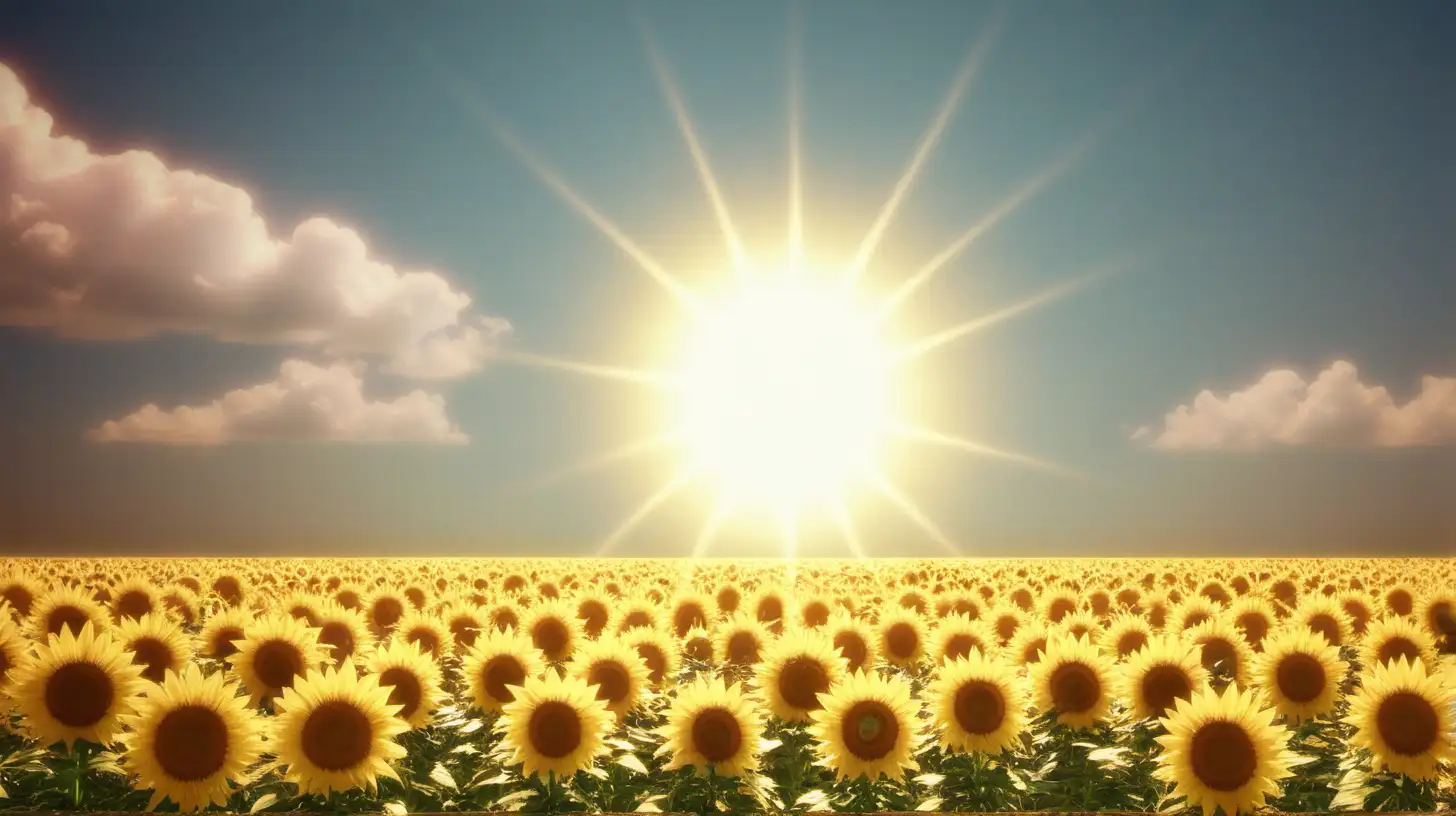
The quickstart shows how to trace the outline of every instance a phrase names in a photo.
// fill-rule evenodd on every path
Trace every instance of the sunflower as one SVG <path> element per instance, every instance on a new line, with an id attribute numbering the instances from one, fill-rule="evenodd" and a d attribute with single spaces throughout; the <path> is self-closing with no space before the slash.
<path id="1" fill-rule="evenodd" d="M 111 610 L 113 618 L 119 622 L 126 619 L 138 619 L 144 615 L 160 611 L 161 602 L 160 594 L 155 586 L 145 578 L 132 577 L 111 588 Z"/>
<path id="2" fill-rule="evenodd" d="M 941 744 L 947 751 L 998 754 L 1018 744 L 1026 727 L 1030 695 L 1024 678 L 1010 667 L 979 652 L 974 652 L 965 657 L 953 659 L 939 667 L 927 693 L 933 707 L 933 721 Z"/>
<path id="3" fill-rule="evenodd" d="M 1078 594 L 1069 588 L 1057 588 L 1044 594 L 1040 601 L 1040 619 L 1052 624 L 1060 623 L 1062 619 L 1078 610 L 1080 606 Z"/>
<path id="4" fill-rule="evenodd" d="M 777 634 L 781 632 L 786 610 L 791 606 L 785 593 L 777 586 L 769 585 L 759 589 L 745 606 L 760 623 L 770 632 Z"/>
<path id="5" fill-rule="evenodd" d="M 797 623 L 806 628 L 819 628 L 827 624 L 833 612 L 830 602 L 821 595 L 813 595 L 799 600 Z"/>
<path id="6" fill-rule="evenodd" d="M 529 609 L 521 624 L 522 631 L 529 636 L 548 661 L 555 663 L 567 660 L 583 638 L 580 627 L 580 623 L 570 605 L 560 599 L 540 602 Z"/>
<path id="7" fill-rule="evenodd" d="M 704 628 L 712 621 L 716 619 L 716 611 L 713 607 L 713 602 L 708 596 L 690 592 L 682 594 L 675 598 L 672 605 L 671 628 L 676 637 L 680 638 L 693 628 Z"/>
<path id="8" fill-rule="evenodd" d="M 151 683 L 162 683 L 167 671 L 179 671 L 192 660 L 193 646 L 191 640 L 179 625 L 157 612 L 149 612 L 139 618 L 123 617 L 114 633 L 122 646 L 132 654 L 134 662 L 143 667 L 142 676 Z"/>
<path id="9" fill-rule="evenodd" d="M 681 654 L 672 637 L 658 628 L 638 628 L 628 629 L 619 639 L 634 650 L 642 659 L 647 668 L 649 683 L 653 686 L 659 686 L 669 678 L 675 676 L 681 667 Z"/>
<path id="10" fill-rule="evenodd" d="M 346 662 L 355 662 L 374 647 L 373 636 L 364 614 L 357 608 L 347 608 L 335 602 L 326 602 L 319 607 L 317 630 L 317 641 L 327 654 L 327 659 L 334 665 L 341 665 Z"/>
<path id="11" fill-rule="evenodd" d="M 951 612 L 939 620 L 930 637 L 930 641 L 935 664 L 940 665 L 954 659 L 967 657 L 973 652 L 987 654 L 998 650 L 994 633 L 985 622 L 971 619 L 961 614 Z"/>
<path id="12" fill-rule="evenodd" d="M 210 585 L 211 592 L 227 606 L 242 608 L 243 604 L 249 593 L 250 588 L 248 583 L 241 575 L 231 572 L 223 572 L 213 579 Z"/>
<path id="13" fill-rule="evenodd" d="M 851 673 L 830 688 L 822 698 L 823 709 L 812 711 L 809 731 L 816 741 L 815 749 L 822 763 L 833 769 L 839 779 L 890 777 L 894 779 L 904 778 L 905 771 L 919 769 L 914 757 L 920 741 L 918 703 L 912 698 L 910 685 L 902 678 L 862 672 Z"/>
<path id="14" fill-rule="evenodd" d="M 1141 616 L 1123 612 L 1113 619 L 1109 625 L 1104 641 L 1108 649 L 1114 653 L 1119 660 L 1124 660 L 1146 647 L 1153 637 L 1152 627 Z"/>
<path id="15" fill-rule="evenodd" d="M 1393 616 L 1373 620 L 1369 625 L 1359 647 L 1360 662 L 1367 670 L 1403 657 L 1410 661 L 1421 660 L 1428 666 L 1437 666 L 1435 642 L 1431 635 L 1410 618 Z"/>
<path id="16" fill-rule="evenodd" d="M 392 639 L 374 652 L 367 659 L 367 671 L 377 678 L 379 684 L 389 690 L 387 703 L 398 708 L 396 715 L 412 729 L 421 728 L 428 724 L 433 711 L 443 699 L 441 670 L 435 660 L 416 643 Z"/>
<path id="17" fill-rule="evenodd" d="M 106 745 L 121 728 L 120 717 L 131 712 L 147 684 L 141 675 L 142 669 L 108 632 L 99 632 L 87 622 L 76 635 L 70 627 L 64 627 L 60 635 L 48 635 L 45 642 L 34 644 L 31 653 L 9 671 L 6 689 L 26 728 L 46 746 L 63 741 L 68 748 L 78 739 Z"/>
<path id="18" fill-rule="evenodd" d="M 265 699 L 275 697 L 308 671 L 324 662 L 325 656 L 317 641 L 318 631 L 285 614 L 275 613 L 258 620 L 245 629 L 245 637 L 236 643 L 238 651 L 231 660 L 232 671 L 250 693 L 250 703 L 255 706 Z"/>
<path id="19" fill-rule="evenodd" d="M 389 761 L 404 758 L 406 751 L 396 741 L 396 737 L 410 728 L 397 714 L 399 707 L 388 702 L 391 692 L 375 675 L 358 675 L 352 662 L 344 662 L 341 666 L 309 671 L 292 686 L 284 689 L 276 704 L 278 711 L 271 747 L 284 769 L 284 779 L 297 785 L 301 792 L 322 794 L 364 787 L 375 791 L 378 776 L 399 779 Z"/>
<path id="20" fill-rule="evenodd" d="M 753 700 L 745 695 L 737 683 L 726 685 L 722 678 L 700 677 L 679 690 L 666 711 L 666 724 L 657 730 L 663 740 L 663 747 L 669 754 L 666 770 L 693 767 L 698 775 L 706 775 L 710 770 L 717 776 L 735 777 L 758 768 L 759 748 L 764 728 L 763 719 Z"/>
<path id="21" fill-rule="evenodd" d="M 221 661 L 229 660 L 237 651 L 237 642 L 244 638 L 246 628 L 253 619 L 245 610 L 229 607 L 225 607 L 207 619 L 198 637 L 199 651 L 206 657 Z"/>
<path id="22" fill-rule="evenodd" d="M 1198 649 L 1203 666 L 1210 671 L 1212 682 L 1217 688 L 1230 681 L 1242 686 L 1248 686 L 1249 668 L 1253 653 L 1244 636 L 1223 617 L 1215 617 L 1184 632 L 1184 639 Z"/>
<path id="23" fill-rule="evenodd" d="M 20 628 L 12 620 L 8 603 L 0 600 L 0 724 L 5 722 L 4 716 L 8 706 L 9 700 L 5 690 L 9 683 L 9 671 L 19 665 L 29 651 L 31 641 L 25 637 Z"/>
<path id="24" fill-rule="evenodd" d="M 1256 684 L 1264 690 L 1277 711 L 1294 724 L 1331 713 L 1338 701 L 1340 687 L 1349 669 L 1348 664 L 1340 658 L 1339 649 L 1318 633 L 1299 625 L 1283 627 L 1264 641 L 1264 652 L 1253 660 L 1252 672 Z"/>
<path id="25" fill-rule="evenodd" d="M 1022 625 L 1025 615 L 1020 609 L 1012 605 L 1002 605 L 993 608 L 985 617 L 995 633 L 998 641 L 1003 646 L 1008 646 Z"/>
<path id="26" fill-rule="evenodd" d="M 1368 594 L 1361 590 L 1349 590 L 1339 595 L 1338 600 L 1340 607 L 1350 619 L 1353 634 L 1358 637 L 1364 635 L 1374 614 L 1374 606 Z"/>
<path id="27" fill-rule="evenodd" d="M 773 713 L 786 722 L 809 722 L 811 712 L 822 708 L 821 695 L 846 675 L 846 662 L 827 635 L 813 629 L 790 629 L 768 646 L 757 668 L 755 681 Z"/>
<path id="28" fill-rule="evenodd" d="M 0 577 L 0 601 L 8 603 L 11 611 L 19 620 L 31 616 L 33 603 L 44 593 L 44 584 L 28 574 L 17 572 L 12 572 Z"/>
<path id="29" fill-rule="evenodd" d="M 608 627 L 611 632 L 621 634 L 632 628 L 646 627 L 651 628 L 658 625 L 658 605 L 644 596 L 639 595 L 621 601 L 614 607 L 611 621 Z"/>
<path id="30" fill-rule="evenodd" d="M 926 648 L 925 624 L 921 616 L 910 608 L 897 606 L 882 612 L 877 626 L 879 652 L 888 663 L 902 667 L 910 667 L 916 664 L 925 656 Z"/>
<path id="31" fill-rule="evenodd" d="M 582 630 L 585 636 L 592 639 L 598 638 L 606 628 L 611 618 L 612 607 L 607 594 L 593 591 L 578 596 L 575 600 L 576 615 L 581 624 Z"/>
<path id="32" fill-rule="evenodd" d="M 177 620 L 187 627 L 193 627 L 197 622 L 199 611 L 199 600 L 195 592 L 185 587 L 179 586 L 166 591 L 162 596 L 161 601 L 162 607 L 167 615 Z"/>
<path id="33" fill-rule="evenodd" d="M 1088 728 L 1107 716 L 1111 699 L 1108 686 L 1109 668 L 1106 660 L 1089 639 L 1063 635 L 1049 640 L 1043 657 L 1030 670 L 1030 678 L 1035 691 L 1037 708 L 1044 712 L 1056 711 L 1059 722 L 1075 729 Z"/>
<path id="34" fill-rule="evenodd" d="M 1456 685 L 1443 681 L 1440 673 L 1430 675 L 1422 661 L 1411 662 L 1401 657 L 1391 662 L 1375 665 L 1364 673 L 1361 688 L 1352 695 L 1347 723 L 1356 729 L 1350 741 L 1352 745 L 1367 748 L 1372 752 L 1374 769 L 1384 768 L 1418 781 L 1437 779 L 1440 765 L 1456 758 L 1456 737 L 1453 733 L 1453 714 L 1456 710 Z"/>
<path id="35" fill-rule="evenodd" d="M 712 664 L 714 657 L 714 648 L 711 635 L 707 630 L 700 628 L 693 628 L 680 640 L 680 651 L 684 656 L 697 663 L 707 665 Z"/>
<path id="36" fill-rule="evenodd" d="M 519 633 L 494 630 L 477 639 L 462 661 L 461 670 L 475 706 L 486 713 L 501 711 L 503 706 L 514 699 L 513 688 L 542 673 L 546 662 L 529 637 Z"/>
<path id="37" fill-rule="evenodd" d="M 397 641 L 419 646 L 432 660 L 441 660 L 452 652 L 453 640 L 447 628 L 438 616 L 411 608 L 398 619 L 392 631 L 391 639 Z"/>
<path id="38" fill-rule="evenodd" d="M 1415 595 L 1413 589 L 1407 584 L 1401 583 L 1390 587 L 1385 591 L 1382 600 L 1389 613 L 1396 616 L 1409 616 L 1414 613 L 1415 605 Z"/>
<path id="39" fill-rule="evenodd" d="M 1275 711 L 1262 707 L 1260 694 L 1230 686 L 1221 693 L 1210 690 L 1200 691 L 1189 700 L 1181 700 L 1162 722 L 1168 733 L 1157 738 L 1164 750 L 1159 756 L 1155 777 L 1173 785 L 1173 795 L 1203 809 L 1205 816 L 1212 816 L 1219 808 L 1227 815 L 1249 813 L 1263 806 L 1268 796 L 1280 793 L 1280 782 L 1291 775 L 1290 768 L 1297 758 L 1287 748 L 1289 732 L 1274 722 Z"/>
<path id="40" fill-rule="evenodd" d="M 168 670 L 162 681 L 137 703 L 137 713 L 121 718 L 129 730 L 122 738 L 124 767 L 137 776 L 134 788 L 154 791 L 148 811 L 168 798 L 181 810 L 200 810 L 212 805 L 224 806 L 231 794 L 229 782 L 247 784 L 247 769 L 258 760 L 263 750 L 264 720 L 249 707 L 236 682 L 225 682 L 221 672 L 205 677 L 197 665 L 187 665 L 180 673 Z"/>
<path id="41" fill-rule="evenodd" d="M 524 775 L 554 774 L 558 778 L 569 777 L 593 764 L 596 758 L 607 752 L 606 738 L 614 721 L 604 702 L 598 699 L 592 687 L 579 678 L 562 676 L 554 672 L 548 672 L 540 678 L 527 678 L 522 685 L 514 688 L 514 699 L 505 705 L 499 727 L 502 736 L 501 746 L 510 752 L 510 764 L 520 764 Z"/>
<path id="42" fill-rule="evenodd" d="M 1047 627 L 1038 620 L 1030 619 L 1023 622 L 1006 648 L 1006 655 L 1011 662 L 1020 666 L 1030 666 L 1040 661 L 1042 653 L 1046 650 L 1050 633 Z"/>
<path id="43" fill-rule="evenodd" d="M 1133 716 L 1140 719 L 1164 717 L 1179 700 L 1187 700 L 1207 687 L 1208 678 L 1197 651 L 1174 635 L 1153 636 L 1145 647 L 1127 657 L 1120 674 L 1122 699 Z"/>
<path id="44" fill-rule="evenodd" d="M 1055 630 L 1058 634 L 1078 638 L 1085 637 L 1095 645 L 1099 645 L 1105 636 L 1106 632 L 1098 615 L 1088 611 L 1080 611 L 1067 615 L 1056 625 Z"/>
<path id="45" fill-rule="evenodd" d="M 604 702 L 608 710 L 620 720 L 639 703 L 649 677 L 648 667 L 642 657 L 628 644 L 613 636 L 607 636 L 598 640 L 585 642 L 573 657 L 567 668 L 568 676 L 578 678 L 593 688 L 596 698 Z"/>
<path id="46" fill-rule="evenodd" d="M 847 671 L 853 672 L 872 668 L 877 658 L 873 631 L 863 620 L 847 612 L 840 612 L 833 615 L 824 630 L 831 640 L 839 654 L 845 658 Z"/>
<path id="47" fill-rule="evenodd" d="M 88 621 L 98 633 L 110 628 L 111 618 L 94 594 L 80 586 L 57 585 L 40 595 L 31 606 L 31 635 L 38 641 L 49 635 L 56 635 L 67 629 L 77 635 Z"/>
<path id="48" fill-rule="evenodd" d="M 449 632 L 456 653 L 463 652 L 474 646 L 479 636 L 488 630 L 497 631 L 491 624 L 489 618 L 480 610 L 469 602 L 448 604 L 440 608 L 439 615 Z"/>
<path id="49" fill-rule="evenodd" d="M 1328 642 L 1337 647 L 1342 646 L 1350 641 L 1353 633 L 1351 620 L 1337 599 L 1321 595 L 1304 597 L 1295 611 L 1295 618 L 1310 630 L 1323 636 Z"/>
<path id="50" fill-rule="evenodd" d="M 1434 590 L 1427 593 L 1421 598 L 1416 614 L 1417 619 L 1435 639 L 1438 650 L 1447 653 L 1456 652 L 1456 593 L 1449 590 Z"/>
<path id="51" fill-rule="evenodd" d="M 1243 635 L 1245 640 L 1252 649 L 1256 651 L 1262 648 L 1263 641 L 1275 624 L 1276 617 L 1270 602 L 1260 596 L 1251 594 L 1236 599 L 1230 607 L 1228 613 L 1228 618 Z"/>
<path id="52" fill-rule="evenodd" d="M 720 664 L 744 667 L 756 664 L 760 659 L 770 636 L 763 624 L 749 611 L 740 611 L 718 625 L 715 637 Z"/>
<path id="53" fill-rule="evenodd" d="M 1180 603 L 1168 611 L 1168 626 L 1175 630 L 1186 631 L 1202 624 L 1218 616 L 1223 609 L 1221 605 L 1203 596 L 1193 596 Z"/>
<path id="54" fill-rule="evenodd" d="M 364 615 L 370 629 L 376 637 L 382 638 L 391 632 L 410 607 L 410 603 L 403 594 L 389 587 L 383 587 L 371 594 L 364 603 Z"/>

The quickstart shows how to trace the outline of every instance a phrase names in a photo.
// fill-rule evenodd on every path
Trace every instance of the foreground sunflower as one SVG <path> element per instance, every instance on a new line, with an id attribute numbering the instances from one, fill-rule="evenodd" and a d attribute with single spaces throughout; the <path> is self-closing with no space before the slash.
<path id="1" fill-rule="evenodd" d="M 504 705 L 515 699 L 512 689 L 541 674 L 546 661 L 528 636 L 512 631 L 490 630 L 477 639 L 462 662 L 461 671 L 474 705 L 482 711 L 488 713 L 500 711 Z"/>
<path id="2" fill-rule="evenodd" d="M 420 728 L 428 724 L 431 714 L 443 698 L 441 672 L 437 663 L 418 644 L 392 638 L 387 644 L 372 653 L 367 662 L 368 671 L 377 678 L 379 684 L 389 690 L 388 703 L 399 708 L 395 714 L 411 728 Z"/>
<path id="3" fill-rule="evenodd" d="M 839 779 L 888 777 L 894 779 L 904 778 L 906 771 L 919 769 L 913 757 L 919 742 L 919 710 L 908 683 L 902 678 L 855 672 L 833 686 L 821 699 L 823 709 L 812 712 L 810 732 L 816 741 L 815 749 L 822 762 L 833 770 Z"/>
<path id="4" fill-rule="evenodd" d="M 187 665 L 180 673 L 167 671 L 161 683 L 151 689 L 138 705 L 136 714 L 121 718 L 130 730 L 123 737 L 123 764 L 138 777 L 133 788 L 154 791 L 148 810 L 152 810 L 165 799 L 169 799 L 181 810 L 199 810 L 215 804 L 223 807 L 231 794 L 229 783 L 247 784 L 247 769 L 262 755 L 264 721 L 249 707 L 236 682 L 225 682 L 222 672 L 204 676 L 196 665 Z"/>
<path id="5" fill-rule="evenodd" d="M 179 625 L 160 613 L 148 612 L 138 618 L 123 616 L 114 634 L 126 650 L 132 653 L 134 662 L 143 667 L 143 677 L 152 683 L 161 683 L 168 671 L 180 671 L 192 660 L 193 646 L 191 640 Z"/>
<path id="6" fill-rule="evenodd" d="M 1075 729 L 1084 729 L 1107 717 L 1111 700 L 1109 685 L 1110 668 L 1106 659 L 1088 638 L 1072 638 L 1066 635 L 1051 638 L 1041 660 L 1030 668 L 1030 676 L 1035 693 L 1037 709 L 1044 712 L 1056 711 L 1058 722 Z"/>
<path id="7" fill-rule="evenodd" d="M 809 722 L 811 712 L 822 708 L 820 696 L 846 674 L 845 660 L 839 654 L 828 636 L 815 629 L 790 629 L 769 645 L 757 670 L 755 681 L 773 713 L 786 722 Z"/>
<path id="8" fill-rule="evenodd" d="M 310 670 L 324 662 L 324 654 L 317 640 L 318 630 L 310 627 L 304 622 L 282 613 L 276 613 L 258 620 L 247 628 L 243 640 L 234 642 L 238 650 L 231 660 L 232 671 L 250 693 L 250 703 L 255 706 L 264 700 L 275 697 Z"/>
<path id="9" fill-rule="evenodd" d="M 406 752 L 394 739 L 409 726 L 396 715 L 398 707 L 389 704 L 390 689 L 380 685 L 375 675 L 358 676 L 352 661 L 337 667 L 310 671 L 284 690 L 276 702 L 278 713 L 271 746 L 284 770 L 284 779 L 297 785 L 301 792 L 321 794 L 358 788 L 376 789 L 378 776 L 399 779 L 389 762 L 404 757 Z"/>
<path id="10" fill-rule="evenodd" d="M 1453 733 L 1453 711 L 1456 707 L 1456 686 L 1444 681 L 1440 673 L 1430 674 L 1421 661 L 1412 662 L 1402 657 L 1392 662 L 1376 665 L 1364 674 L 1362 687 L 1352 695 L 1348 723 L 1357 728 L 1350 744 L 1368 748 L 1374 756 L 1373 765 L 1420 781 L 1438 778 L 1440 764 L 1456 759 L 1456 737 Z"/>
<path id="11" fill-rule="evenodd" d="M 833 615 L 824 628 L 839 654 L 845 658 L 847 671 L 853 672 L 872 667 L 877 659 L 873 631 L 863 620 L 847 612 L 840 612 Z"/>
<path id="12" fill-rule="evenodd" d="M 510 752 L 510 764 L 520 764 L 524 775 L 554 774 L 558 778 L 569 777 L 593 764 L 596 758 L 607 752 L 606 740 L 614 720 L 603 701 L 597 699 L 593 688 L 577 677 L 565 678 L 555 672 L 548 672 L 541 678 L 530 677 L 513 689 L 514 699 L 503 707 L 503 716 L 500 722 L 501 745 Z"/>
<path id="13" fill-rule="evenodd" d="M 1130 655 L 1123 665 L 1121 673 L 1121 692 L 1123 701 L 1133 716 L 1140 719 L 1164 717 L 1181 700 L 1188 700 L 1208 686 L 1208 676 L 1197 652 L 1175 635 L 1154 636 L 1147 646 Z"/>
<path id="14" fill-rule="evenodd" d="M 615 636 L 607 635 L 596 641 L 585 641 L 567 666 L 568 675 L 582 680 L 593 688 L 596 695 L 616 717 L 621 718 L 638 705 L 649 679 L 648 667 L 640 655 L 630 646 Z"/>
<path id="15" fill-rule="evenodd" d="M 1211 816 L 1220 808 L 1226 816 L 1251 812 L 1263 806 L 1268 796 L 1279 794 L 1281 780 L 1292 775 L 1290 768 L 1297 758 L 1287 748 L 1289 731 L 1274 723 L 1275 711 L 1261 707 L 1261 698 L 1256 691 L 1243 691 L 1231 684 L 1220 693 L 1210 690 L 1200 691 L 1190 700 L 1180 700 L 1173 711 L 1161 721 L 1168 733 L 1157 738 L 1164 750 L 1159 756 L 1155 777 L 1173 785 L 1173 796 L 1185 799 L 1190 806 L 1201 806 L 1205 816 Z"/>
<path id="16" fill-rule="evenodd" d="M 975 651 L 966 657 L 951 660 L 941 666 L 926 693 L 933 710 L 933 721 L 941 744 L 947 751 L 998 754 L 1018 744 L 1026 727 L 1030 695 L 1024 679 L 1010 667 Z"/>
<path id="17" fill-rule="evenodd" d="M 31 636 L 38 641 L 49 635 L 58 635 L 68 628 L 73 634 L 79 634 L 83 626 L 89 622 L 98 633 L 110 629 L 111 617 L 92 592 L 80 586 L 57 585 L 40 595 L 31 606 Z"/>
<path id="18" fill-rule="evenodd" d="M 759 748 L 764 727 L 762 717 L 751 699 L 743 694 L 738 684 L 726 685 L 721 678 L 699 677 L 692 683 L 680 689 L 668 709 L 666 724 L 659 729 L 666 751 L 670 752 L 666 769 L 673 770 L 692 766 L 700 777 L 711 771 L 716 775 L 735 777 L 757 768 Z"/>
<path id="19" fill-rule="evenodd" d="M 26 729 L 45 746 L 62 741 L 69 749 L 78 739 L 106 745 L 121 728 L 120 717 L 132 712 L 147 683 L 142 677 L 142 669 L 110 634 L 98 631 L 88 623 L 82 626 L 78 635 L 66 626 L 59 635 L 49 635 L 45 643 L 37 643 L 19 665 L 9 670 L 6 691 L 12 698 L 15 711 L 21 715 Z"/>
<path id="20" fill-rule="evenodd" d="M 1264 640 L 1262 654 L 1255 656 L 1252 672 L 1255 684 L 1263 689 L 1278 712 L 1290 721 L 1297 723 L 1325 715 L 1333 711 L 1338 701 L 1340 686 L 1348 671 L 1348 664 L 1340 658 L 1339 649 L 1330 643 L 1325 635 L 1301 625 L 1284 627 Z"/>
<path id="21" fill-rule="evenodd" d="M 1378 665 L 1389 663 L 1403 657 L 1409 661 L 1421 660 L 1428 666 L 1436 666 L 1436 646 L 1433 637 L 1413 620 L 1405 617 L 1384 617 L 1371 621 L 1359 647 L 1359 658 L 1362 666 L 1370 669 Z"/>

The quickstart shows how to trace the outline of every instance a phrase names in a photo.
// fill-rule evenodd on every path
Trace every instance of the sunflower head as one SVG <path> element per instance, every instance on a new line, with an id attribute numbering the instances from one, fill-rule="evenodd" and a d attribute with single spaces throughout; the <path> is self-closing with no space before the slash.
<path id="1" fill-rule="evenodd" d="M 1111 699 L 1109 686 L 1110 670 L 1107 660 L 1089 639 L 1064 636 L 1049 639 L 1043 658 L 1029 670 L 1038 709 L 1045 712 L 1056 712 L 1058 721 L 1074 729 L 1088 728 L 1107 716 Z"/>
<path id="2" fill-rule="evenodd" d="M 597 699 L 601 700 L 611 712 L 620 719 L 637 706 L 648 683 L 649 673 L 645 660 L 629 645 L 617 637 L 607 636 L 595 641 L 586 641 L 568 664 L 568 675 L 580 679 L 592 688 Z"/>
<path id="3" fill-rule="evenodd" d="M 823 708 L 812 712 L 810 732 L 816 739 L 816 750 L 822 762 L 829 767 L 843 780 L 864 776 L 874 780 L 881 777 L 902 778 L 906 771 L 919 768 L 913 757 L 920 740 L 918 706 L 912 697 L 909 684 L 902 678 L 856 672 L 831 687 L 822 700 Z"/>
<path id="4" fill-rule="evenodd" d="M 388 689 L 387 704 L 397 707 L 396 715 L 411 728 L 420 728 L 428 724 L 431 713 L 443 699 L 441 670 L 435 660 L 417 644 L 397 639 L 393 639 L 372 653 L 367 662 L 369 674 L 375 676 L 379 685 Z"/>
<path id="5" fill-rule="evenodd" d="M 933 710 L 933 721 L 942 747 L 953 752 L 1001 753 L 1017 744 L 1027 724 L 1026 714 L 1030 701 L 1029 690 L 1023 677 L 1005 664 L 977 652 L 952 660 L 939 667 L 927 695 Z"/>
<path id="6" fill-rule="evenodd" d="M 827 635 L 813 629 L 790 629 L 770 644 L 757 668 L 756 682 L 774 714 L 786 722 L 808 722 L 812 712 L 822 707 L 819 697 L 846 674 L 846 662 Z"/>
<path id="7" fill-rule="evenodd" d="M 1279 793 L 1281 780 L 1290 776 L 1295 757 L 1287 750 L 1288 731 L 1274 723 L 1274 710 L 1261 707 L 1259 693 L 1229 686 L 1221 694 L 1210 689 L 1198 692 L 1189 700 L 1181 700 L 1162 722 L 1168 733 L 1156 739 L 1163 747 L 1154 776 L 1174 786 L 1173 795 L 1203 809 L 1205 816 L 1212 816 L 1217 809 L 1228 815 L 1252 812 Z"/>
<path id="8" fill-rule="evenodd" d="M 181 627 L 160 613 L 149 612 L 138 618 L 123 617 L 116 631 L 117 638 L 132 655 L 134 662 L 143 667 L 142 676 L 152 683 L 161 683 L 168 671 L 179 671 L 190 662 L 193 652 L 193 643 Z"/>
<path id="9" fill-rule="evenodd" d="M 1121 677 L 1122 699 L 1135 717 L 1156 719 L 1165 716 L 1181 700 L 1187 700 L 1207 687 L 1207 675 L 1197 651 L 1174 635 L 1153 636 L 1146 647 L 1130 655 L 1122 666 Z"/>
<path id="10" fill-rule="evenodd" d="M 735 777 L 757 768 L 759 747 L 763 731 L 763 719 L 752 699 L 743 694 L 738 684 L 726 684 L 723 679 L 701 676 L 679 690 L 668 707 L 666 724 L 659 729 L 666 750 L 670 752 L 667 769 L 693 767 L 698 775 L 704 775 L 711 769 L 715 775 Z"/>
<path id="11" fill-rule="evenodd" d="M 281 613 L 275 613 L 257 620 L 245 629 L 245 637 L 236 643 L 238 651 L 231 659 L 233 672 L 250 694 L 250 701 L 255 706 L 265 699 L 274 698 L 325 659 L 318 642 L 318 630 L 309 627 L 303 622 Z"/>
<path id="12" fill-rule="evenodd" d="M 409 726 L 396 715 L 400 708 L 387 702 L 391 693 L 374 675 L 358 675 L 352 662 L 345 662 L 341 666 L 310 670 L 292 686 L 284 689 L 276 704 L 278 713 L 274 734 L 275 752 L 286 769 L 283 778 L 297 785 L 302 792 L 322 794 L 359 788 L 375 790 L 378 776 L 399 779 L 389 762 L 402 758 L 406 752 L 394 739 Z"/>
<path id="13" fill-rule="evenodd" d="M 562 676 L 554 672 L 548 672 L 539 678 L 527 678 L 523 684 L 512 689 L 514 699 L 504 706 L 500 725 L 503 747 L 510 752 L 511 764 L 520 764 L 524 775 L 553 773 L 558 777 L 569 777 L 589 766 L 606 751 L 605 741 L 614 721 L 604 702 L 598 699 L 593 688 L 580 678 Z"/>
<path id="14" fill-rule="evenodd" d="M 133 710 L 146 685 L 141 675 L 142 667 L 132 662 L 132 657 L 110 633 L 98 631 L 87 622 L 76 635 L 68 626 L 58 635 L 49 635 L 44 643 L 36 643 L 20 664 L 10 669 L 5 691 L 12 697 L 15 710 L 21 714 L 26 728 L 45 745 L 63 741 L 69 748 L 77 739 L 105 745 L 120 731 L 120 718 Z"/>
<path id="15" fill-rule="evenodd" d="M 1331 713 L 1338 701 L 1340 687 L 1349 667 L 1340 657 L 1339 650 L 1322 635 L 1302 626 L 1288 626 L 1265 639 L 1263 653 L 1255 658 L 1252 672 L 1256 682 L 1265 692 L 1277 711 L 1292 722 L 1299 722 Z"/>
<path id="16" fill-rule="evenodd" d="M 1441 765 L 1456 758 L 1456 737 L 1453 733 L 1453 712 L 1456 708 L 1456 684 L 1444 682 L 1441 673 L 1430 674 L 1422 661 L 1411 662 L 1401 657 L 1391 662 L 1375 665 L 1365 670 L 1360 688 L 1353 694 L 1347 721 L 1357 729 L 1350 743 L 1370 749 L 1374 757 L 1374 765 L 1419 781 L 1436 779 Z"/>
<path id="17" fill-rule="evenodd" d="M 514 699 L 514 689 L 520 686 L 528 679 L 540 675 L 545 668 L 545 660 L 530 638 L 521 633 L 496 631 L 481 636 L 462 661 L 461 669 L 465 684 L 476 707 L 485 712 L 495 712 Z"/>

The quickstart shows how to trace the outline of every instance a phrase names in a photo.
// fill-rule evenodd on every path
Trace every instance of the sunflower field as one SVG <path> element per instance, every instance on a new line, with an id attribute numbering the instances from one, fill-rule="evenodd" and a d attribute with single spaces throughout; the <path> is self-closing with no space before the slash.
<path id="1" fill-rule="evenodd" d="M 1443 811 L 1456 805 L 1456 561 L 1439 559 L 863 561 L 124 559 L 8 559 L 0 571 L 0 809 L 17 811 L 442 812 L 764 813 L 957 811 L 1190 812 Z"/>

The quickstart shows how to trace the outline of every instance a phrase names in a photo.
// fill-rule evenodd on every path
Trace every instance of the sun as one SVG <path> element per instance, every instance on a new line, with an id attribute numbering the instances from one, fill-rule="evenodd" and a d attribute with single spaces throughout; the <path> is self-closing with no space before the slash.
<path id="1" fill-rule="evenodd" d="M 718 492 L 740 503 L 792 506 L 836 498 L 856 476 L 876 470 L 893 414 L 893 365 L 872 313 L 841 288 L 801 276 L 783 274 L 738 285 L 718 303 L 709 304 L 689 330 L 674 380 L 673 396 L 678 414 L 679 434 L 687 450 L 688 466 L 714 482 Z"/>

